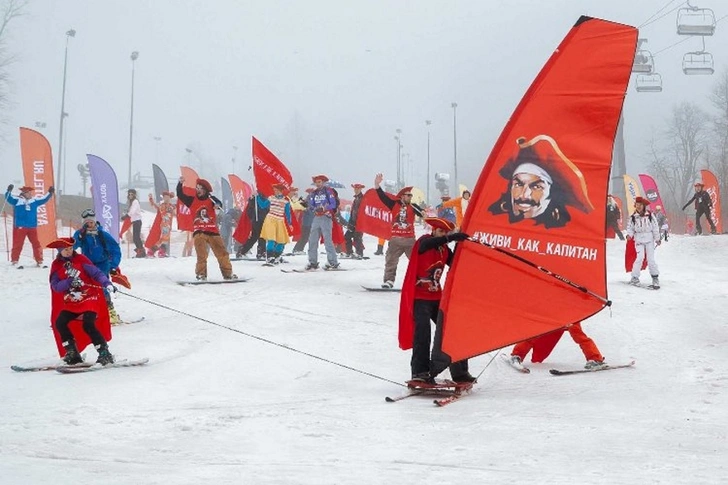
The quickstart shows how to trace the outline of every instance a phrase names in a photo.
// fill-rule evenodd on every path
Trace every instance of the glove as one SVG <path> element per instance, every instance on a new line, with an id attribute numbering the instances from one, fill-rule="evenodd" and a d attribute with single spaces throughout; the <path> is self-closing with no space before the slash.
<path id="1" fill-rule="evenodd" d="M 118 268 L 114 268 L 110 270 L 110 275 L 113 276 L 117 275 L 119 272 Z"/>
<path id="2" fill-rule="evenodd" d="M 51 186 L 50 188 L 49 186 L 48 193 L 52 195 L 53 194 L 55 193 L 55 189 L 54 186 Z"/>
<path id="3" fill-rule="evenodd" d="M 7 192 L 11 192 L 13 190 L 14 186 L 13 184 L 9 184 L 7 188 Z"/>
<path id="4" fill-rule="evenodd" d="M 79 288 L 83 286 L 83 281 L 77 278 L 73 278 L 70 286 L 75 289 Z"/>
<path id="5" fill-rule="evenodd" d="M 459 232 L 457 233 L 451 234 L 447 236 L 446 237 L 448 241 L 448 242 L 453 241 L 460 242 L 470 238 L 470 236 L 465 233 Z"/>

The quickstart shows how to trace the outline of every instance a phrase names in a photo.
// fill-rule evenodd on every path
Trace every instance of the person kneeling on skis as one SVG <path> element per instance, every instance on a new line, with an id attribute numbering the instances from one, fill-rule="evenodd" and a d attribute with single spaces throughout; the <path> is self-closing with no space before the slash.
<path id="1" fill-rule="evenodd" d="M 52 292 L 52 306 L 51 319 L 60 355 L 68 365 L 84 362 L 80 353 L 89 343 L 93 343 L 98 353 L 97 363 L 104 365 L 112 364 L 114 360 L 107 343 L 111 338 L 110 323 L 103 290 L 117 291 L 107 276 L 85 256 L 74 251 L 75 240 L 71 238 L 61 238 L 50 243 L 47 247 L 58 249 L 59 253 L 51 266 L 49 279 Z M 83 321 L 81 327 L 76 323 L 79 318 Z"/>

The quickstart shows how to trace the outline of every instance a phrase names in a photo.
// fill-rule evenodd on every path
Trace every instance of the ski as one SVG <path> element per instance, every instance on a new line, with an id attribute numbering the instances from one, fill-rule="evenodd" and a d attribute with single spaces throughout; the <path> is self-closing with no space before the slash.
<path id="1" fill-rule="evenodd" d="M 225 280 L 206 280 L 184 281 L 177 281 L 176 283 L 182 286 L 209 285 L 222 284 L 226 284 L 241 283 L 249 281 L 249 278 L 237 278 L 239 279 Z"/>
<path id="2" fill-rule="evenodd" d="M 649 285 L 640 283 L 638 284 L 634 284 L 630 282 L 624 282 L 627 284 L 634 287 L 651 290 L 659 290 L 661 286 L 658 286 L 650 284 Z"/>
<path id="3" fill-rule="evenodd" d="M 43 265 L 41 266 L 32 266 L 28 268 L 46 269 L 49 267 L 47 265 Z M 15 268 L 19 269 L 26 269 L 24 265 L 20 265 Z"/>
<path id="4" fill-rule="evenodd" d="M 502 358 L 509 366 L 518 371 L 525 374 L 529 374 L 530 373 L 530 369 L 526 367 L 521 363 L 516 363 L 511 360 L 511 356 L 503 353 L 501 354 L 500 354 Z"/>
<path id="5" fill-rule="evenodd" d="M 259 262 L 265 262 L 265 258 L 260 259 L 256 258 L 241 257 L 239 258 L 230 258 L 229 260 L 232 262 L 240 261 Z"/>
<path id="6" fill-rule="evenodd" d="M 368 260 L 371 258 L 367 256 L 363 256 L 359 258 L 356 257 L 342 256 L 340 254 L 339 259 L 356 260 Z"/>
<path id="7" fill-rule="evenodd" d="M 386 396 L 385 399 L 386 402 L 397 402 L 411 397 L 421 395 L 428 391 L 424 390 L 420 390 L 410 389 L 408 393 L 396 397 L 392 397 Z"/>
<path id="8" fill-rule="evenodd" d="M 401 292 L 401 288 L 392 288 L 372 287 L 362 286 L 362 288 L 368 291 L 377 292 L 395 292 L 397 293 Z"/>
<path id="9" fill-rule="evenodd" d="M 142 359 L 134 360 L 123 359 L 111 364 L 103 365 L 94 363 L 89 366 L 78 367 L 70 366 L 62 366 L 55 369 L 58 372 L 64 374 L 71 374 L 95 371 L 121 367 L 129 367 L 145 365 L 150 361 L 147 357 Z"/>
<path id="10" fill-rule="evenodd" d="M 281 269 L 281 272 L 288 273 L 314 273 L 318 271 L 318 269 L 322 269 L 325 271 L 329 271 L 333 272 L 338 271 L 347 271 L 347 269 L 343 268 L 332 268 L 328 269 L 324 268 L 318 268 L 316 269 L 307 270 L 305 269 L 290 269 L 292 270 L 285 269 Z"/>
<path id="11" fill-rule="evenodd" d="M 459 385 L 452 394 L 443 398 L 433 400 L 434 404 L 439 407 L 443 407 L 455 402 L 468 393 L 472 390 L 474 383 L 470 383 L 463 385 Z"/>
<path id="12" fill-rule="evenodd" d="M 608 365 L 590 369 L 582 369 L 566 370 L 550 369 L 549 372 L 553 375 L 559 376 L 566 375 L 586 373 L 625 368 L 633 367 L 635 364 L 634 360 L 628 363 L 617 365 Z"/>
<path id="13" fill-rule="evenodd" d="M 11 369 L 16 372 L 34 372 L 55 370 L 61 367 L 87 367 L 94 364 L 91 362 L 83 362 L 78 364 L 70 365 L 66 364 L 62 359 L 58 359 L 58 360 L 44 364 L 11 365 Z M 85 357 L 85 353 L 80 356 L 83 360 Z"/>

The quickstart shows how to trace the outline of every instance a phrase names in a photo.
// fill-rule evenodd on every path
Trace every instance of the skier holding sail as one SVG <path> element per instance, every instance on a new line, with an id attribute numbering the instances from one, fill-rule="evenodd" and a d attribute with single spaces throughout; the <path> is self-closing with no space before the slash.
<path id="1" fill-rule="evenodd" d="M 447 245 L 452 241 L 463 241 L 469 237 L 466 233 L 447 234 L 455 228 L 452 222 L 438 218 L 424 218 L 425 222 L 432 227 L 432 233 L 424 235 L 414 244 L 410 258 L 400 300 L 399 337 L 400 348 L 404 350 L 412 348 L 411 368 L 412 380 L 427 384 L 435 384 L 434 378 L 449 365 L 452 380 L 459 383 L 471 383 L 476 380 L 468 371 L 468 360 L 442 365 L 442 327 L 438 319 L 439 307 L 442 291 L 440 281 L 445 265 L 451 264 L 453 253 Z M 431 322 L 436 322 L 436 329 L 432 357 L 430 352 L 431 332 Z"/>

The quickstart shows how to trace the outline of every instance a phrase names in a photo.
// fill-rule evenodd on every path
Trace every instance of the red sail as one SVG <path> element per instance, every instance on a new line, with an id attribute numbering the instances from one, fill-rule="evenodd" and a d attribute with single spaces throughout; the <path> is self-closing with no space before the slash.
<path id="1" fill-rule="evenodd" d="M 702 180 L 704 184 L 704 189 L 710 196 L 712 204 L 711 211 L 711 217 L 716 227 L 716 231 L 719 235 L 723 233 L 721 207 L 720 188 L 716 176 L 710 170 L 704 169 L 701 172 Z"/>
<path id="2" fill-rule="evenodd" d="M 461 243 L 448 276 L 441 305 L 443 324 L 443 350 L 455 361 L 480 354 L 559 329 L 593 315 L 607 304 L 604 228 L 608 182 L 614 140 L 630 75 L 637 39 L 636 28 L 582 16 L 545 65 L 516 109 L 494 147 L 475 186 L 462 230 L 480 241 Z"/>
<path id="3" fill-rule="evenodd" d="M 177 223 L 179 231 L 193 231 L 193 215 L 190 209 L 182 203 L 178 197 L 176 205 L 177 213 Z M 185 179 L 183 183 L 183 192 L 187 195 L 196 195 L 196 182 L 199 177 L 195 170 L 186 166 L 181 166 L 180 169 L 182 176 Z"/>
<path id="4" fill-rule="evenodd" d="M 275 184 L 283 184 L 288 190 L 292 184 L 292 176 L 289 170 L 274 154 L 257 139 L 253 136 L 252 141 L 253 170 L 257 191 L 267 197 L 273 195 L 273 190 L 272 186 Z"/>

